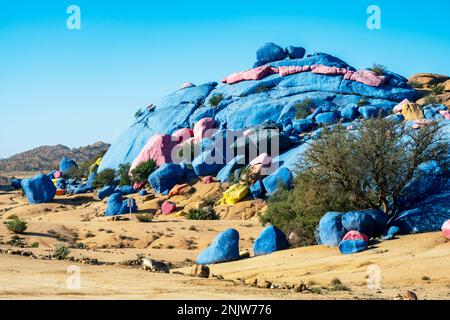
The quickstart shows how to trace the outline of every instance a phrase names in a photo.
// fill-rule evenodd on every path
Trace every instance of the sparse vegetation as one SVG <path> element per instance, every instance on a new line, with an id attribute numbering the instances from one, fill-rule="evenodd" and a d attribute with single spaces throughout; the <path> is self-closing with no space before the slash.
<path id="1" fill-rule="evenodd" d="M 56 245 L 53 253 L 53 257 L 58 260 L 66 260 L 69 255 L 71 251 L 69 248 L 61 244 L 57 244 L 59 245 Z"/>
<path id="2" fill-rule="evenodd" d="M 136 219 L 140 222 L 146 223 L 154 221 L 153 220 L 153 215 L 149 214 L 136 214 Z"/>
<path id="3" fill-rule="evenodd" d="M 122 186 L 128 186 L 132 184 L 131 179 L 129 173 L 131 165 L 130 163 L 125 163 L 127 164 L 120 164 L 118 168 L 117 173 L 120 179 L 120 181 L 119 185 Z"/>
<path id="4" fill-rule="evenodd" d="M 421 164 L 431 161 L 443 165 L 448 153 L 448 149 L 444 139 L 439 132 L 439 124 L 434 124 L 415 130 L 403 124 L 396 124 L 380 117 L 361 122 L 355 133 L 349 133 L 342 125 L 332 129 L 325 128 L 320 138 L 314 142 L 308 152 L 298 164 L 297 173 L 293 189 L 289 191 L 282 190 L 270 199 L 267 211 L 261 217 L 262 224 L 272 223 L 288 234 L 294 230 L 298 236 L 298 245 L 309 245 L 315 243 L 315 229 L 322 215 L 329 211 L 337 211 L 341 212 L 371 208 L 380 208 L 390 215 L 395 213 L 392 209 L 396 207 L 401 192 L 414 176 Z"/>
<path id="5" fill-rule="evenodd" d="M 209 104 L 214 107 L 218 107 L 218 106 L 223 99 L 223 95 L 221 94 L 216 94 L 212 96 L 209 100 Z"/>
<path id="6" fill-rule="evenodd" d="M 11 220 L 7 221 L 6 220 L 5 224 L 8 230 L 14 233 L 18 234 L 22 234 L 27 228 L 27 223 L 16 216 Z"/>
<path id="7" fill-rule="evenodd" d="M 385 75 L 386 71 L 386 67 L 382 65 L 378 64 L 373 64 L 373 66 L 369 69 L 373 72 L 379 76 L 381 76 Z"/>
<path id="8" fill-rule="evenodd" d="M 215 202 L 216 202 L 214 198 L 210 197 L 205 199 L 200 203 L 199 208 L 191 208 L 188 212 L 186 216 L 187 219 L 192 220 L 217 220 L 221 218 L 219 217 L 214 209 Z"/>
<path id="9" fill-rule="evenodd" d="M 336 278 L 334 278 L 330 283 L 331 287 L 330 288 L 331 291 L 351 291 L 351 289 L 347 286 L 342 283 L 340 279 Z"/>
<path id="10" fill-rule="evenodd" d="M 314 110 L 315 106 L 315 105 L 311 98 L 310 100 L 309 98 L 308 98 L 299 103 L 297 103 L 294 107 L 296 111 L 296 119 L 304 119 L 311 114 L 313 108 Z"/>
<path id="11" fill-rule="evenodd" d="M 434 105 L 439 104 L 439 100 L 436 95 L 430 94 L 428 95 L 424 98 L 424 105 Z"/>
<path id="12" fill-rule="evenodd" d="M 39 247 L 39 243 L 38 242 L 35 242 L 31 243 L 30 247 L 33 248 L 38 248 Z"/>
<path id="13" fill-rule="evenodd" d="M 141 117 L 143 114 L 143 113 L 142 109 L 138 109 L 135 113 L 134 117 L 137 119 Z"/>
<path id="14" fill-rule="evenodd" d="M 94 188 L 100 188 L 106 185 L 109 185 L 113 183 L 116 177 L 116 171 L 113 169 L 106 169 L 102 171 L 95 177 L 93 184 Z"/>
<path id="15" fill-rule="evenodd" d="M 134 168 L 131 172 L 131 182 L 134 183 L 143 183 L 147 182 L 147 180 L 150 174 L 154 172 L 157 168 L 157 166 L 156 162 L 152 159 L 149 160 L 141 163 Z"/>
<path id="16" fill-rule="evenodd" d="M 444 93 L 444 86 L 441 84 L 435 84 L 431 86 L 431 90 L 430 94 L 434 96 L 436 96 Z"/>
<path id="17" fill-rule="evenodd" d="M 358 101 L 357 106 L 360 107 L 365 106 L 369 104 L 369 101 L 367 97 L 363 97 Z"/>

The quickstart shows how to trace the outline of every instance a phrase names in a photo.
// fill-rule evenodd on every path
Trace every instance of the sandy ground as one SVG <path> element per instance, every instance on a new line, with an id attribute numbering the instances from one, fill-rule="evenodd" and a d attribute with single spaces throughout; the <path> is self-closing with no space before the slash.
<path id="1" fill-rule="evenodd" d="M 32 252 L 38 259 L 8 254 L 0 254 L 0 299 L 86 299 L 334 299 L 396 299 L 408 290 L 414 291 L 420 299 L 450 299 L 450 243 L 439 232 L 401 237 L 393 241 L 378 243 L 365 252 L 356 255 L 342 256 L 336 249 L 317 246 L 288 250 L 261 257 L 253 257 L 230 263 L 211 266 L 212 277 L 208 279 L 193 278 L 189 275 L 192 264 L 199 252 L 210 244 L 218 233 L 228 228 L 236 228 L 240 234 L 240 249 L 251 253 L 254 240 L 262 229 L 257 216 L 265 207 L 265 202 L 248 200 L 231 207 L 216 206 L 223 219 L 212 221 L 194 221 L 185 219 L 184 212 L 206 197 L 220 195 L 223 186 L 215 183 L 206 185 L 198 181 L 188 193 L 170 198 L 180 207 L 175 214 L 157 217 L 152 223 L 138 222 L 133 214 L 130 220 L 117 221 L 101 216 L 106 206 L 104 201 L 95 200 L 95 194 L 75 196 L 58 196 L 51 204 L 31 205 L 16 191 L 0 190 L 0 250 L 4 252 L 9 249 Z M 170 262 L 172 274 L 156 274 L 131 266 L 123 266 L 127 260 L 136 260 L 139 255 Z M 109 265 L 89 265 L 68 261 L 41 260 L 52 253 L 55 245 L 60 243 L 72 248 L 70 257 L 96 259 Z M 134 196 L 142 213 L 157 214 L 162 203 L 168 197 Z M 8 231 L 2 222 L 12 215 L 17 215 L 28 223 L 27 231 L 18 237 Z M 72 265 L 80 268 L 81 284 L 80 289 L 67 289 L 67 280 L 72 279 L 66 268 Z M 338 290 L 329 283 L 337 277 L 349 291 Z M 295 290 L 302 283 L 306 285 L 307 290 Z"/>

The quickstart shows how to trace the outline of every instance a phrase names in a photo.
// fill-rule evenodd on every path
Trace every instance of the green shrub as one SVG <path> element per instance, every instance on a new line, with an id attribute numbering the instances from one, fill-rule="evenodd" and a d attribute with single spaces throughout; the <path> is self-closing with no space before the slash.
<path id="1" fill-rule="evenodd" d="M 35 242 L 31 243 L 30 247 L 31 245 L 31 248 L 38 248 L 39 247 L 39 243 L 38 242 Z"/>
<path id="2" fill-rule="evenodd" d="M 8 220 L 12 220 L 19 219 L 19 217 L 17 215 L 13 214 L 7 217 Z"/>
<path id="3" fill-rule="evenodd" d="M 330 283 L 331 287 L 330 290 L 333 291 L 351 291 L 351 289 L 342 283 L 340 279 L 336 278 L 334 278 Z"/>
<path id="4" fill-rule="evenodd" d="M 52 256 L 58 260 L 65 260 L 69 255 L 71 251 L 69 248 L 61 244 L 57 244 L 59 245 L 56 245 Z"/>
<path id="5" fill-rule="evenodd" d="M 213 197 L 208 197 L 204 199 L 203 199 L 201 203 L 199 204 L 199 208 L 191 208 L 188 212 L 186 216 L 187 219 L 192 220 L 216 220 L 220 219 L 215 210 L 214 211 L 214 206 L 217 201 L 218 200 Z"/>
<path id="6" fill-rule="evenodd" d="M 441 84 L 435 84 L 431 86 L 431 93 L 429 94 L 436 96 L 444 93 L 444 86 Z"/>
<path id="7" fill-rule="evenodd" d="M 27 223 L 23 220 L 17 217 L 15 217 L 15 218 L 9 221 L 6 221 L 5 224 L 8 230 L 17 234 L 22 234 L 27 228 Z"/>
<path id="8" fill-rule="evenodd" d="M 296 110 L 296 119 L 304 119 L 311 114 L 311 109 L 315 108 L 315 104 L 313 103 L 312 99 L 307 98 L 301 102 L 294 105 L 294 107 Z"/>
<path id="9" fill-rule="evenodd" d="M 136 118 L 136 119 L 141 117 L 143 114 L 143 113 L 142 109 L 138 109 L 135 113 L 134 117 Z"/>
<path id="10" fill-rule="evenodd" d="M 373 72 L 379 76 L 383 76 L 386 72 L 386 67 L 382 65 L 378 64 L 373 64 L 373 66 L 369 69 Z"/>
<path id="11" fill-rule="evenodd" d="M 434 105 L 439 104 L 439 100 L 437 96 L 432 94 L 427 95 L 424 99 L 424 104 L 427 105 Z"/>
<path id="12" fill-rule="evenodd" d="M 120 164 L 118 169 L 117 172 L 118 177 L 119 175 L 120 181 L 120 186 L 128 186 L 132 184 L 132 182 L 129 173 L 131 165 L 128 163 L 124 164 Z"/>
<path id="13" fill-rule="evenodd" d="M 321 217 L 328 211 L 344 211 L 374 208 L 380 208 L 389 215 L 393 213 L 392 208 L 396 207 L 401 192 L 417 172 L 419 165 L 433 160 L 443 166 L 444 170 L 448 170 L 444 165 L 449 151 L 444 137 L 440 135 L 439 124 L 434 124 L 415 130 L 405 124 L 397 124 L 379 117 L 361 122 L 355 133 L 350 133 L 342 126 L 338 126 L 333 129 L 325 128 L 320 137 L 312 143 L 309 150 L 298 163 L 297 174 L 293 189 L 289 191 L 283 190 L 269 199 L 267 211 L 261 216 L 261 223 L 271 223 L 288 233 L 295 231 L 299 240 L 298 245 L 313 245 L 315 229 Z"/>
<path id="14" fill-rule="evenodd" d="M 97 175 L 94 180 L 93 185 L 94 188 L 100 188 L 106 185 L 108 185 L 112 184 L 116 177 L 116 171 L 113 169 L 106 169 L 97 174 Z"/>
<path id="15" fill-rule="evenodd" d="M 139 222 L 148 223 L 148 222 L 152 222 L 153 220 L 153 215 L 149 214 L 137 214 L 136 217 Z"/>
<path id="16" fill-rule="evenodd" d="M 367 97 L 364 97 L 362 98 L 358 101 L 357 106 L 360 107 L 365 106 L 369 104 L 369 101 Z"/>
<path id="17" fill-rule="evenodd" d="M 152 159 L 149 160 L 141 163 L 134 168 L 131 172 L 131 179 L 132 183 L 142 183 L 147 182 L 147 180 L 151 173 L 152 173 L 157 169 L 157 165 L 155 161 Z"/>
<path id="18" fill-rule="evenodd" d="M 221 94 L 216 94 L 212 96 L 209 100 L 209 104 L 212 106 L 217 107 L 223 99 L 223 95 Z"/>

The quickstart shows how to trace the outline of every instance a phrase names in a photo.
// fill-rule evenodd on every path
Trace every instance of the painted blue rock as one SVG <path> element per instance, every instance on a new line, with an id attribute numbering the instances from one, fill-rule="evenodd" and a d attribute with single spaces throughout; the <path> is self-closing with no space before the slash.
<path id="1" fill-rule="evenodd" d="M 374 236 L 375 230 L 375 223 L 371 215 L 370 215 L 364 211 L 350 211 L 352 212 L 347 212 L 342 215 L 341 220 L 343 228 L 347 231 L 358 231 L 370 237 Z"/>
<path id="2" fill-rule="evenodd" d="M 288 46 L 285 51 L 290 59 L 302 59 L 305 55 L 306 51 L 305 48 L 302 47 Z"/>
<path id="3" fill-rule="evenodd" d="M 255 241 L 253 249 L 255 256 L 269 254 L 276 251 L 283 250 L 288 248 L 288 242 L 285 234 L 279 229 L 272 225 L 265 228 L 258 237 Z"/>
<path id="4" fill-rule="evenodd" d="M 93 188 L 93 184 L 97 176 L 97 174 L 98 173 L 95 172 L 91 173 L 88 177 L 86 184 L 88 187 Z"/>
<path id="5" fill-rule="evenodd" d="M 357 117 L 358 113 L 358 109 L 355 107 L 349 106 L 351 107 L 346 107 L 342 109 L 341 108 L 340 114 L 342 118 L 349 120 L 353 120 Z"/>
<path id="6" fill-rule="evenodd" d="M 245 157 L 243 155 L 239 155 L 235 157 L 229 162 L 219 171 L 216 178 L 222 182 L 227 182 L 234 171 L 239 168 L 245 165 L 244 160 Z"/>
<path id="7" fill-rule="evenodd" d="M 162 165 L 149 176 L 148 181 L 150 185 L 156 193 L 163 194 L 167 194 L 182 178 L 184 174 L 184 170 L 179 164 L 173 163 L 166 163 Z"/>
<path id="8" fill-rule="evenodd" d="M 294 177 L 293 176 L 292 171 L 285 167 L 281 167 L 276 171 L 274 173 L 263 179 L 263 184 L 268 196 L 275 194 L 279 189 L 281 187 L 288 189 L 292 187 Z"/>
<path id="9" fill-rule="evenodd" d="M 93 188 L 91 186 L 85 185 L 81 185 L 83 186 L 76 187 L 73 191 L 72 193 L 76 195 L 81 194 L 85 194 L 93 191 Z"/>
<path id="10" fill-rule="evenodd" d="M 225 166 L 225 161 L 222 156 L 217 153 L 216 149 L 212 148 L 203 152 L 192 161 L 192 165 L 193 169 L 197 176 L 206 176 L 216 174 Z"/>
<path id="11" fill-rule="evenodd" d="M 141 189 L 138 194 L 141 196 L 145 196 L 149 194 L 148 193 L 146 189 Z"/>
<path id="12" fill-rule="evenodd" d="M 257 50 L 256 57 L 257 61 L 256 65 L 262 65 L 271 62 L 285 59 L 287 56 L 287 54 L 285 50 L 279 46 L 273 43 L 267 43 Z"/>
<path id="13" fill-rule="evenodd" d="M 377 117 L 380 115 L 384 116 L 385 112 L 383 108 L 372 106 L 365 106 L 363 107 L 358 108 L 359 113 L 365 118 L 363 119 L 368 119 Z"/>
<path id="14" fill-rule="evenodd" d="M 383 239 L 384 240 L 392 240 L 395 236 L 395 235 L 399 234 L 401 230 L 400 229 L 398 226 L 392 226 L 388 228 L 384 234 Z"/>
<path id="15" fill-rule="evenodd" d="M 224 262 L 234 261 L 239 259 L 239 234 L 237 230 L 233 229 L 228 229 L 218 235 L 210 246 L 201 252 L 197 258 L 197 263 L 203 265 L 208 264 L 212 264 Z"/>
<path id="16" fill-rule="evenodd" d="M 346 233 L 341 221 L 342 213 L 336 212 L 327 212 L 321 219 L 319 223 L 319 233 L 320 239 L 322 244 L 330 247 L 334 247 L 338 246 L 341 241 Z"/>
<path id="17" fill-rule="evenodd" d="M 119 192 L 123 195 L 126 195 L 133 194 L 137 193 L 137 189 L 136 191 L 132 186 L 118 186 L 115 191 L 118 192 Z"/>
<path id="18" fill-rule="evenodd" d="M 65 157 L 63 158 L 62 158 L 59 164 L 59 171 L 61 171 L 63 175 L 66 175 L 73 169 L 79 168 L 78 167 L 75 161 L 69 158 Z"/>
<path id="19" fill-rule="evenodd" d="M 384 231 L 385 230 L 388 223 L 388 218 L 386 214 L 386 213 L 381 210 L 375 209 L 369 209 L 369 210 L 362 211 L 369 215 L 370 215 L 374 222 L 375 227 L 374 228 L 374 236 L 377 235 L 381 235 Z"/>
<path id="20" fill-rule="evenodd" d="M 250 188 L 250 192 L 254 198 L 264 198 L 266 191 L 265 191 L 263 183 L 262 184 L 261 180 L 258 180 L 258 181 L 251 185 Z"/>
<path id="21" fill-rule="evenodd" d="M 21 185 L 22 179 L 13 178 L 11 181 L 11 187 L 15 189 L 16 190 L 20 189 L 22 187 Z"/>
<path id="22" fill-rule="evenodd" d="M 113 186 L 106 185 L 108 186 L 104 186 L 98 193 L 98 199 L 101 200 L 102 200 L 110 196 L 114 193 L 116 188 Z"/>
<path id="23" fill-rule="evenodd" d="M 57 178 L 56 185 L 57 189 L 66 189 L 67 183 L 66 185 L 66 180 L 63 178 L 59 178 L 58 180 Z"/>
<path id="24" fill-rule="evenodd" d="M 30 179 L 25 179 L 21 182 L 21 186 L 30 204 L 35 204 L 46 203 L 51 202 L 56 194 L 56 188 L 54 184 L 50 178 L 47 175 L 39 174 Z"/>
<path id="25" fill-rule="evenodd" d="M 135 200 L 133 199 L 126 199 L 124 200 L 123 201 L 121 207 L 118 213 L 119 214 L 123 214 L 136 213 L 138 212 L 138 208 Z M 131 207 L 130 204 L 130 200 L 131 202 Z"/>
<path id="26" fill-rule="evenodd" d="M 325 124 L 330 125 L 336 123 L 339 119 L 339 118 L 335 112 L 323 112 L 325 113 L 321 113 L 316 116 L 315 119 L 318 124 Z"/>
<path id="27" fill-rule="evenodd" d="M 111 216 L 118 215 L 122 207 L 123 202 L 122 195 L 119 193 L 114 193 L 108 198 L 107 203 L 107 207 L 105 212 L 105 216 Z"/>
<path id="28" fill-rule="evenodd" d="M 361 240 L 343 240 L 339 245 L 339 249 L 342 254 L 352 254 L 364 251 L 367 249 L 368 245 L 367 241 Z"/>
<path id="29" fill-rule="evenodd" d="M 310 119 L 300 119 L 296 120 L 293 120 L 292 122 L 292 126 L 298 133 L 302 133 L 308 131 L 314 127 L 314 121 Z"/>

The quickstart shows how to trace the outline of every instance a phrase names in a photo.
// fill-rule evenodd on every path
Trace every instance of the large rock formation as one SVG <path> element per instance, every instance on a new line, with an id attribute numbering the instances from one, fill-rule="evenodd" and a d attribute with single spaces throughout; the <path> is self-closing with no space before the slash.
<path id="1" fill-rule="evenodd" d="M 116 168 L 122 163 L 132 163 L 143 149 L 149 138 L 156 134 L 171 134 L 181 128 L 190 128 L 201 119 L 209 117 L 214 118 L 218 127 L 233 130 L 243 130 L 269 120 L 280 124 L 284 128 L 288 127 L 295 118 L 297 104 L 309 98 L 320 108 L 310 120 L 315 121 L 315 116 L 321 113 L 332 112 L 334 118 L 339 118 L 341 113 L 346 114 L 356 112 L 359 101 L 363 98 L 367 100 L 367 105 L 376 110 L 390 113 L 395 105 L 404 99 L 415 100 L 417 92 L 408 85 L 408 80 L 394 73 L 386 71 L 383 80 L 385 84 L 380 86 L 370 86 L 361 82 L 346 79 L 348 75 L 340 74 L 329 75 L 308 71 L 283 76 L 278 73 L 273 73 L 259 80 L 242 81 L 231 85 L 224 83 L 210 82 L 199 86 L 183 88 L 161 99 L 154 108 L 147 109 L 115 142 L 104 157 L 99 170 L 107 168 Z M 295 67 L 308 68 L 319 65 L 352 72 L 356 70 L 345 62 L 336 57 L 323 53 L 316 53 L 300 59 L 285 59 L 268 63 L 272 68 Z M 348 107 L 354 108 L 349 112 Z"/>

